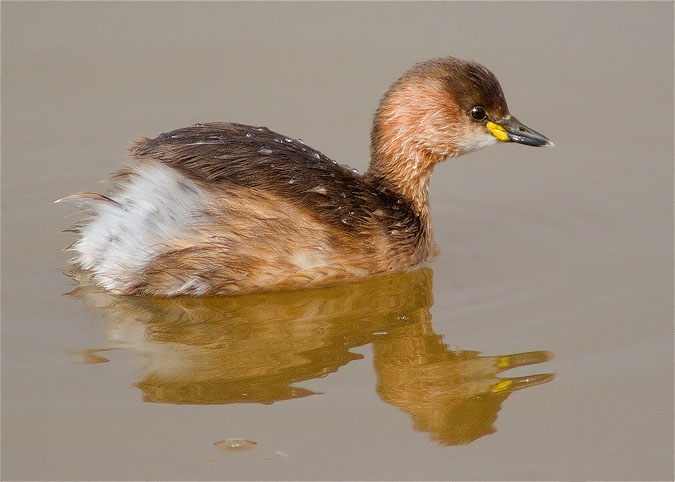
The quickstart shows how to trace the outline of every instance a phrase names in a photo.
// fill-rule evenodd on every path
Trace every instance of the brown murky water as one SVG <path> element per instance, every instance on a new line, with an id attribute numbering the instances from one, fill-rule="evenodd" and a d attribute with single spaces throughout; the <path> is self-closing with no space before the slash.
<path id="1" fill-rule="evenodd" d="M 2 3 L 2 475 L 4 479 L 671 479 L 673 475 L 673 5 L 617 3 L 252 4 Z M 59 233 L 77 218 L 53 200 L 79 190 L 96 190 L 96 182 L 121 166 L 125 144 L 138 135 L 150 136 L 199 121 L 228 120 L 264 126 L 301 139 L 333 158 L 363 170 L 367 162 L 370 117 L 387 85 L 417 60 L 450 54 L 479 60 L 497 72 L 515 115 L 556 142 L 554 150 L 502 145 L 437 167 L 431 190 L 436 239 L 442 252 L 430 266 L 413 272 L 316 290 L 209 299 L 114 298 L 64 275 L 68 235 Z"/>

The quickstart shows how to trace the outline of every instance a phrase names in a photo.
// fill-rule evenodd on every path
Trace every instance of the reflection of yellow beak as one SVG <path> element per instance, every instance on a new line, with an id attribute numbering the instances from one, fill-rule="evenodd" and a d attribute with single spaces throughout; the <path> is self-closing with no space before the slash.
<path id="1" fill-rule="evenodd" d="M 488 129 L 495 137 L 501 141 L 505 142 L 509 142 L 509 137 L 505 129 L 501 126 L 490 121 L 488 121 L 486 125 Z"/>
<path id="2" fill-rule="evenodd" d="M 499 382 L 492 388 L 492 393 L 497 393 L 506 390 L 511 387 L 512 384 L 513 386 L 513 381 L 507 379 Z"/>

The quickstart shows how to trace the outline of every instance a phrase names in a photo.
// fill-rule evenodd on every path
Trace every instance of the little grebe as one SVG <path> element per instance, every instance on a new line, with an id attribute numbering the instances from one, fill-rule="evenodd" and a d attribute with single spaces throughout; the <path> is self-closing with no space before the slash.
<path id="1" fill-rule="evenodd" d="M 264 128 L 231 123 L 200 124 L 136 141 L 130 148 L 130 165 L 113 175 L 117 187 L 109 196 L 93 193 L 79 193 L 65 199 L 80 201 L 92 215 L 71 229 L 81 236 L 72 246 L 76 267 L 91 273 L 98 286 L 117 294 L 162 296 L 224 294 L 312 286 L 330 281 L 358 278 L 414 267 L 434 255 L 428 192 L 433 167 L 442 160 L 486 147 L 499 141 L 541 146 L 553 145 L 547 138 L 525 126 L 510 114 L 500 85 L 494 74 L 479 64 L 450 57 L 419 63 L 388 88 L 375 115 L 371 135 L 371 163 L 364 176 L 336 163 L 303 143 Z"/>

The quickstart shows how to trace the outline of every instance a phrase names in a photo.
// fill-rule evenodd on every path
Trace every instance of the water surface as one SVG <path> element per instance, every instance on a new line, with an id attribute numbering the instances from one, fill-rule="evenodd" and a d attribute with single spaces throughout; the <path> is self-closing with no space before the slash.
<path id="1" fill-rule="evenodd" d="M 254 4 L 2 3 L 2 476 L 7 479 L 669 479 L 673 478 L 673 100 L 672 3 L 612 3 Z M 62 233 L 79 216 L 52 201 L 76 191 L 101 189 L 97 182 L 122 165 L 125 147 L 135 136 L 149 136 L 197 122 L 226 120 L 270 127 L 363 171 L 367 164 L 369 120 L 386 86 L 417 60 L 451 54 L 481 61 L 500 77 L 513 114 L 557 143 L 552 150 L 503 145 L 438 165 L 430 188 L 438 256 L 431 265 L 416 271 L 317 290 L 218 298 L 167 300 L 111 297 L 65 275 L 71 235 Z"/>

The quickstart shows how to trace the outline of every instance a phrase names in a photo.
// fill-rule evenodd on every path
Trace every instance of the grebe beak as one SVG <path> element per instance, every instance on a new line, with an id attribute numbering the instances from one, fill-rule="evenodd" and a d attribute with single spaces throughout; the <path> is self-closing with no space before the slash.
<path id="1" fill-rule="evenodd" d="M 547 137 L 524 125 L 513 116 L 510 116 L 499 124 L 488 121 L 486 126 L 491 133 L 501 141 L 506 142 L 514 142 L 526 145 L 538 147 L 548 147 L 554 145 Z"/>

